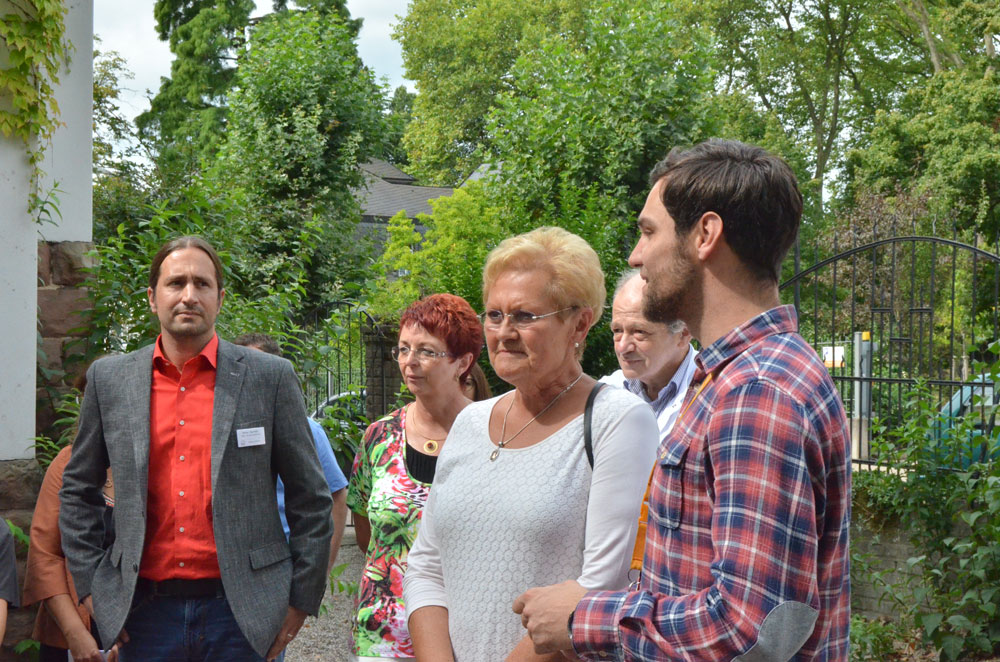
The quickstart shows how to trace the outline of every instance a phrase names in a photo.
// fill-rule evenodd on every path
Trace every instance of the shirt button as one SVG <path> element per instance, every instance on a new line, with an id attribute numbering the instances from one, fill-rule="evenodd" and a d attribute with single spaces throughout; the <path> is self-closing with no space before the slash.
<path id="1" fill-rule="evenodd" d="M 186 388 L 182 386 L 181 388 L 180 386 L 180 391 L 182 392 L 186 391 Z"/>
<path id="2" fill-rule="evenodd" d="M 181 562 L 179 562 L 179 566 L 181 567 L 185 567 L 183 566 L 185 565 L 183 561 Z"/>
<path id="3" fill-rule="evenodd" d="M 179 491 L 179 496 L 183 497 L 185 493 L 184 491 Z"/>
<path id="4" fill-rule="evenodd" d="M 182 462 L 185 461 L 185 456 L 181 455 L 178 460 Z"/>
<path id="5" fill-rule="evenodd" d="M 183 533 L 185 530 L 185 528 L 183 527 L 179 527 L 179 532 Z"/>
<path id="6" fill-rule="evenodd" d="M 179 424 L 182 426 L 185 425 L 185 421 L 184 420 L 180 420 Z"/>

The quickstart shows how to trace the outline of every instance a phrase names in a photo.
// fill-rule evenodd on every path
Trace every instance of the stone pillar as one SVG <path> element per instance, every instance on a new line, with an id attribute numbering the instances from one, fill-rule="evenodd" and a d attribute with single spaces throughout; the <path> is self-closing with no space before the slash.
<path id="1" fill-rule="evenodd" d="M 38 243 L 38 263 L 39 379 L 37 393 L 36 434 L 48 434 L 55 417 L 54 408 L 60 395 L 68 390 L 85 368 L 81 361 L 87 332 L 85 312 L 90 306 L 85 281 L 87 277 L 86 269 L 94 266 L 95 261 L 91 254 L 94 245 L 89 242 L 43 242 Z"/>
<path id="2" fill-rule="evenodd" d="M 371 422 L 385 415 L 395 403 L 397 393 L 402 382 L 397 362 L 392 358 L 391 349 L 397 342 L 397 328 L 386 325 L 365 325 L 362 329 L 362 337 L 365 348 L 366 388 L 365 415 Z"/>

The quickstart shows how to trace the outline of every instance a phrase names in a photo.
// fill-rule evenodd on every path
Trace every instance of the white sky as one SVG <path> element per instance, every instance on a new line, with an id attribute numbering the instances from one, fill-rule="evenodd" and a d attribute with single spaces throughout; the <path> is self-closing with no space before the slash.
<path id="1" fill-rule="evenodd" d="M 94 33 L 101 38 L 100 50 L 115 50 L 126 60 L 128 68 L 136 75 L 132 81 L 123 81 L 122 110 L 132 119 L 149 107 L 147 89 L 154 95 L 159 88 L 160 77 L 169 75 L 172 56 L 167 43 L 159 40 L 156 34 L 153 13 L 154 0 L 94 0 Z M 408 0 L 346 0 L 351 17 L 365 19 L 357 42 L 359 54 L 366 65 L 373 69 L 378 78 L 387 78 L 392 89 L 401 84 L 413 85 L 403 79 L 400 45 L 391 39 L 390 34 L 397 15 L 405 15 Z M 271 8 L 271 0 L 257 0 L 258 11 L 254 15 L 266 14 Z"/>

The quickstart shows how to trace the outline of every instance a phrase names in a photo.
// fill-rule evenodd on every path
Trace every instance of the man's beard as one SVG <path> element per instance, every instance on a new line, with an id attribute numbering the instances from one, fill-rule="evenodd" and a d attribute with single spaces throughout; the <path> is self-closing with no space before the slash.
<path id="1" fill-rule="evenodd" d="M 694 268 L 689 259 L 679 250 L 675 250 L 669 258 L 674 262 L 667 268 L 656 273 L 648 273 L 649 279 L 645 285 L 642 302 L 642 313 L 649 321 L 667 324 L 680 320 L 687 321 L 685 315 L 685 299 L 691 295 L 697 280 Z"/>

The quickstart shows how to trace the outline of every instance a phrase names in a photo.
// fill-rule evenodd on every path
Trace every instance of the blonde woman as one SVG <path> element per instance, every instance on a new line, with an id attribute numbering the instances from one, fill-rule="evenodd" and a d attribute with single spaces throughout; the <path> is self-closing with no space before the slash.
<path id="1" fill-rule="evenodd" d="M 582 372 L 580 360 L 587 333 L 600 316 L 607 296 L 597 254 L 584 240 L 562 229 L 546 227 L 505 240 L 489 255 L 483 274 L 484 330 L 490 362 L 498 377 L 514 387 L 512 392 L 465 407 L 451 428 L 404 581 L 409 627 L 418 661 L 534 660 L 560 659 L 536 655 L 511 604 L 524 589 L 574 578 L 591 589 L 625 588 L 641 499 L 657 446 L 657 427 L 650 408 L 629 392 L 608 388 L 597 394 L 592 413 L 593 466 L 584 448 L 584 408 L 596 381 Z"/>

